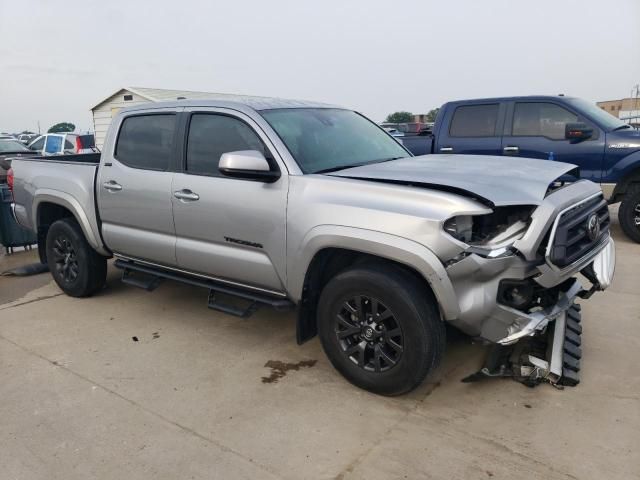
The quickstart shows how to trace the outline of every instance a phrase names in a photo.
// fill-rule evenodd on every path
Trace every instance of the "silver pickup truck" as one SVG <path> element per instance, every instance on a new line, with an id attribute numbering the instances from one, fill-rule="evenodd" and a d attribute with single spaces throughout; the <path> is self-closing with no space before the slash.
<path id="1" fill-rule="evenodd" d="M 126 283 L 152 290 L 165 278 L 209 288 L 209 307 L 244 317 L 266 304 L 278 309 L 297 308 L 297 341 L 303 342 L 319 334 L 323 348 L 336 369 L 357 386 L 388 396 L 414 389 L 441 360 L 445 346 L 445 323 L 496 346 L 486 366 L 467 380 L 490 376 L 512 376 L 530 383 L 543 380 L 569 385 L 578 383 L 581 324 L 577 297 L 585 298 L 611 284 L 616 254 L 609 232 L 609 211 L 598 186 L 586 180 L 562 186 L 557 179 L 575 167 L 551 161 L 474 156 L 431 155 L 416 158 L 378 126 L 355 111 L 322 104 L 255 97 L 227 97 L 153 104 L 124 109 L 113 119 L 102 154 L 13 160 L 14 214 L 20 224 L 38 233 L 40 254 L 60 288 L 70 296 L 85 297 L 99 292 L 105 283 L 108 258 L 114 257 Z M 580 272 L 592 285 L 585 289 L 576 277 Z"/>

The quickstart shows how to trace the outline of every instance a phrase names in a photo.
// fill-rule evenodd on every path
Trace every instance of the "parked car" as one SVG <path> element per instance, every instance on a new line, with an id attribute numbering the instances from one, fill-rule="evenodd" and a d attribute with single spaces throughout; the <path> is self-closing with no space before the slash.
<path id="1" fill-rule="evenodd" d="M 609 203 L 622 202 L 619 209 L 619 221 L 626 235 L 640 243 L 640 133 L 590 102 L 577 98 L 561 96 L 530 96 L 456 101 L 446 103 L 440 110 L 435 124 L 433 137 L 404 137 L 400 142 L 415 154 L 440 153 L 496 155 L 545 159 L 576 164 L 579 168 L 579 178 L 587 179 L 600 184 Z"/>
<path id="2" fill-rule="evenodd" d="M 397 128 L 384 127 L 383 129 L 390 135 L 394 137 L 403 137 L 404 135 L 404 133 L 396 129 Z"/>
<path id="3" fill-rule="evenodd" d="M 57 133 L 50 133 L 38 137 L 28 145 L 29 149 L 44 155 L 78 154 L 87 153 L 96 153 L 98 150 L 95 145 L 95 138 L 93 134 Z"/>
<path id="4" fill-rule="evenodd" d="M 17 138 L 20 142 L 26 145 L 30 143 L 40 135 L 37 134 L 20 134 Z"/>
<path id="5" fill-rule="evenodd" d="M 102 153 L 14 160 L 14 214 L 20 224 L 37 233 L 42 261 L 47 262 L 58 286 L 69 295 L 83 298 L 97 292 L 105 285 L 107 258 L 114 256 L 126 282 L 152 291 L 163 278 L 209 288 L 209 307 L 243 317 L 264 304 L 280 309 L 298 307 L 297 338 L 299 344 L 319 334 L 323 348 L 336 369 L 357 386 L 380 394 L 397 395 L 415 388 L 444 356 L 446 321 L 470 335 L 499 346 L 516 345 L 524 352 L 535 343 L 536 350 L 514 358 L 511 370 L 496 370 L 528 382 L 539 378 L 570 386 L 578 382 L 580 313 L 572 303 L 610 285 L 615 261 L 607 204 L 598 185 L 585 179 L 555 190 L 549 185 L 575 167 L 561 162 L 514 159 L 507 170 L 501 157 L 435 155 L 415 158 L 377 125 L 354 111 L 315 103 L 240 97 L 236 100 L 191 100 L 135 106 L 121 110 L 111 122 Z M 219 292 L 247 300 L 245 308 L 221 302 Z M 552 334 L 548 358 L 538 351 Z M 576 277 L 581 272 L 592 285 L 586 290 Z"/>
<path id="6" fill-rule="evenodd" d="M 407 136 L 413 136 L 418 135 L 423 132 L 430 130 L 428 123 L 416 122 L 412 122 L 410 123 L 404 123 L 400 124 L 397 128 Z"/>
<path id="7" fill-rule="evenodd" d="M 15 139 L 0 139 L 0 184 L 3 184 L 7 182 L 7 173 L 11 166 L 11 160 L 13 157 L 30 156 L 34 156 L 35 152 L 32 152 L 21 143 Z"/>

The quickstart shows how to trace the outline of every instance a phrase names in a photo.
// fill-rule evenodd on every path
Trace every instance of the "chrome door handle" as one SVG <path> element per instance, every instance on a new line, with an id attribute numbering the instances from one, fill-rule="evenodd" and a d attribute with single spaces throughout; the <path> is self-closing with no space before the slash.
<path id="1" fill-rule="evenodd" d="M 445 152 L 445 153 L 454 151 L 453 150 L 453 147 L 442 147 L 438 150 L 440 150 L 440 152 Z"/>
<path id="2" fill-rule="evenodd" d="M 199 195 L 187 189 L 182 189 L 184 190 L 175 191 L 174 193 L 174 197 L 184 201 L 196 201 L 200 199 Z"/>
<path id="3" fill-rule="evenodd" d="M 506 153 L 519 153 L 519 147 L 515 146 L 506 146 L 503 148 L 503 152 Z"/>
<path id="4" fill-rule="evenodd" d="M 103 183 L 103 188 L 111 192 L 120 191 L 122 190 L 122 186 L 116 182 L 112 180 Z"/>

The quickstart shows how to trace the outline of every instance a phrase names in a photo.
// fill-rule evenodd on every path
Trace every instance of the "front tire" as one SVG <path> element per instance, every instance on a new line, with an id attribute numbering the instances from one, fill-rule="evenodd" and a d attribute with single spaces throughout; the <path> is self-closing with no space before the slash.
<path id="1" fill-rule="evenodd" d="M 640 243 L 640 185 L 636 184 L 629 187 L 622 200 L 618 213 L 619 222 L 624 233 L 635 242 Z"/>
<path id="2" fill-rule="evenodd" d="M 98 254 L 88 243 L 78 223 L 73 218 L 64 218 L 53 223 L 48 230 L 46 242 L 47 263 L 54 279 L 60 288 L 68 295 L 74 297 L 87 297 L 93 295 L 105 285 L 107 269 L 106 258 Z"/>
<path id="3" fill-rule="evenodd" d="M 399 395 L 415 389 L 433 368 L 438 365 L 444 353 L 445 330 L 434 295 L 414 276 L 398 267 L 384 264 L 377 264 L 358 267 L 340 273 L 327 283 L 321 294 L 318 310 L 318 329 L 321 342 L 326 354 L 333 365 L 345 378 L 358 387 L 381 395 Z"/>

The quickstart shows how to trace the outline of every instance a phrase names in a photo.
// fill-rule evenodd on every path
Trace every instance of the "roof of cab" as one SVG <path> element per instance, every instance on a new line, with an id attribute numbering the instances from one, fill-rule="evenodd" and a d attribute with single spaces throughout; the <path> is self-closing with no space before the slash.
<path id="1" fill-rule="evenodd" d="M 446 102 L 450 104 L 469 103 L 496 102 L 517 101 L 523 101 L 530 100 L 528 101 L 551 100 L 559 100 L 557 99 L 566 100 L 571 100 L 577 98 L 563 95 L 531 95 L 529 96 L 521 96 L 499 97 L 478 98 L 472 99 L 461 99 L 453 101 Z"/>
<path id="2" fill-rule="evenodd" d="M 217 107 L 242 109 L 247 108 L 258 111 L 273 109 L 298 108 L 341 108 L 333 105 L 309 101 L 284 99 L 268 97 L 236 95 L 228 94 L 212 94 L 211 96 L 201 99 L 189 99 L 160 102 L 146 103 L 130 107 L 126 107 L 123 111 L 129 111 L 178 107 Z"/>

